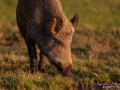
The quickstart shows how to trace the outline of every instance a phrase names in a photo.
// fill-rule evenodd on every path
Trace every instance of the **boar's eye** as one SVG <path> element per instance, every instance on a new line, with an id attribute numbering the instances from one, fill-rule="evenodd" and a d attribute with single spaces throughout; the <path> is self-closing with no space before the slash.
<path id="1" fill-rule="evenodd" d="M 64 47 L 64 43 L 59 40 L 55 38 L 53 38 L 57 45 L 62 47 L 63 48 Z"/>

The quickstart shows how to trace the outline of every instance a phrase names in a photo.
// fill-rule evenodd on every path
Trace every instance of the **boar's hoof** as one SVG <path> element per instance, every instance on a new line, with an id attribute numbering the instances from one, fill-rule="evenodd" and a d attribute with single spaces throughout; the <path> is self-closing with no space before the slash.
<path id="1" fill-rule="evenodd" d="M 40 64 L 39 66 L 38 64 L 38 69 L 39 71 L 44 73 L 45 71 L 45 65 L 44 64 Z"/>
<path id="2" fill-rule="evenodd" d="M 30 67 L 30 72 L 33 73 L 37 72 L 38 70 L 38 65 L 36 60 L 33 60 L 33 62 L 31 62 Z"/>
<path id="3" fill-rule="evenodd" d="M 33 67 L 29 66 L 32 67 L 30 69 L 31 73 L 36 73 L 38 71 L 38 67 Z"/>

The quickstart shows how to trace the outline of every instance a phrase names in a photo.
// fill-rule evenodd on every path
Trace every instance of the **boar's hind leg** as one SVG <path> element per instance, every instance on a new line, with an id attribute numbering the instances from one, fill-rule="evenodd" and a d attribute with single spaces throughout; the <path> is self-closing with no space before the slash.
<path id="1" fill-rule="evenodd" d="M 37 54 L 35 44 L 33 40 L 29 38 L 29 40 L 27 37 L 26 42 L 27 46 L 30 59 L 30 67 L 31 73 L 37 72 L 38 70 L 37 58 Z"/>
<path id="2" fill-rule="evenodd" d="M 46 57 L 41 50 L 40 57 L 40 61 L 38 67 L 39 71 L 44 72 L 46 64 Z"/>

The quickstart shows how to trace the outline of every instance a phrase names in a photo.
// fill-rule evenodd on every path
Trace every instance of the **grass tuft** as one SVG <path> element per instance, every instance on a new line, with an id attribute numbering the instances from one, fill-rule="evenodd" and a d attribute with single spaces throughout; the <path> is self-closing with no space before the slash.
<path id="1" fill-rule="evenodd" d="M 39 73 L 31 74 L 29 68 L 29 60 L 27 50 L 25 43 L 18 30 L 16 23 L 16 17 L 15 12 L 16 10 L 17 0 L 1 0 L 0 3 L 0 90 L 97 90 L 97 89 L 101 90 L 102 87 L 99 88 L 97 84 L 112 83 L 120 83 L 120 25 L 120 21 L 119 17 L 120 13 L 120 0 L 114 0 L 114 2 L 111 0 L 76 0 L 75 2 L 72 0 L 61 0 L 63 7 L 65 13 L 70 20 L 76 11 L 77 12 L 79 13 L 79 23 L 75 31 L 75 34 L 73 38 L 72 47 L 73 68 L 72 73 L 73 71 L 72 76 L 68 77 L 63 76 L 59 73 L 57 69 L 48 62 L 47 63 L 46 69 L 45 73 Z M 109 88 L 105 87 L 107 88 L 105 89 L 111 89 Z"/>

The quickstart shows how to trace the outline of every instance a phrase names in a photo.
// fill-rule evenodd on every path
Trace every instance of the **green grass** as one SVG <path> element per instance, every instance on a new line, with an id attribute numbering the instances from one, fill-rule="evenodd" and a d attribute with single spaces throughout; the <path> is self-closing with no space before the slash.
<path id="1" fill-rule="evenodd" d="M 80 16 L 80 23 L 83 24 L 89 24 L 91 26 L 103 26 L 107 27 L 108 26 L 112 26 L 119 27 L 120 21 L 118 18 L 119 18 L 120 13 L 119 8 L 120 10 L 120 3 L 119 5 L 120 1 L 119 0 L 115 0 L 114 2 L 111 0 L 105 0 L 107 1 L 99 0 L 101 1 L 95 0 L 80 0 L 82 1 L 76 0 L 74 3 L 73 0 L 65 0 L 67 1 L 62 0 L 64 8 L 64 10 L 69 17 L 73 17 L 71 16 L 75 13 L 73 12 L 79 12 Z M 69 8 L 68 6 L 69 4 Z"/>
<path id="2" fill-rule="evenodd" d="M 77 12 L 79 13 L 79 23 L 76 29 L 76 31 L 73 40 L 72 47 L 73 69 L 73 75 L 69 77 L 65 77 L 60 74 L 49 62 L 47 62 L 46 71 L 45 73 L 35 73 L 34 75 L 29 72 L 29 60 L 27 50 L 25 43 L 20 34 L 17 27 L 15 15 L 16 7 L 17 0 L 1 0 L 0 3 L 0 58 L 0 90 L 78 90 L 78 88 L 82 90 L 82 88 L 91 88 L 98 83 L 103 83 L 120 82 L 120 25 L 120 18 L 119 20 L 120 12 L 120 0 L 99 0 L 101 1 L 95 0 L 61 0 L 63 7 L 65 13 L 70 20 L 76 11 Z M 85 89 L 88 90 L 90 89 Z"/>

